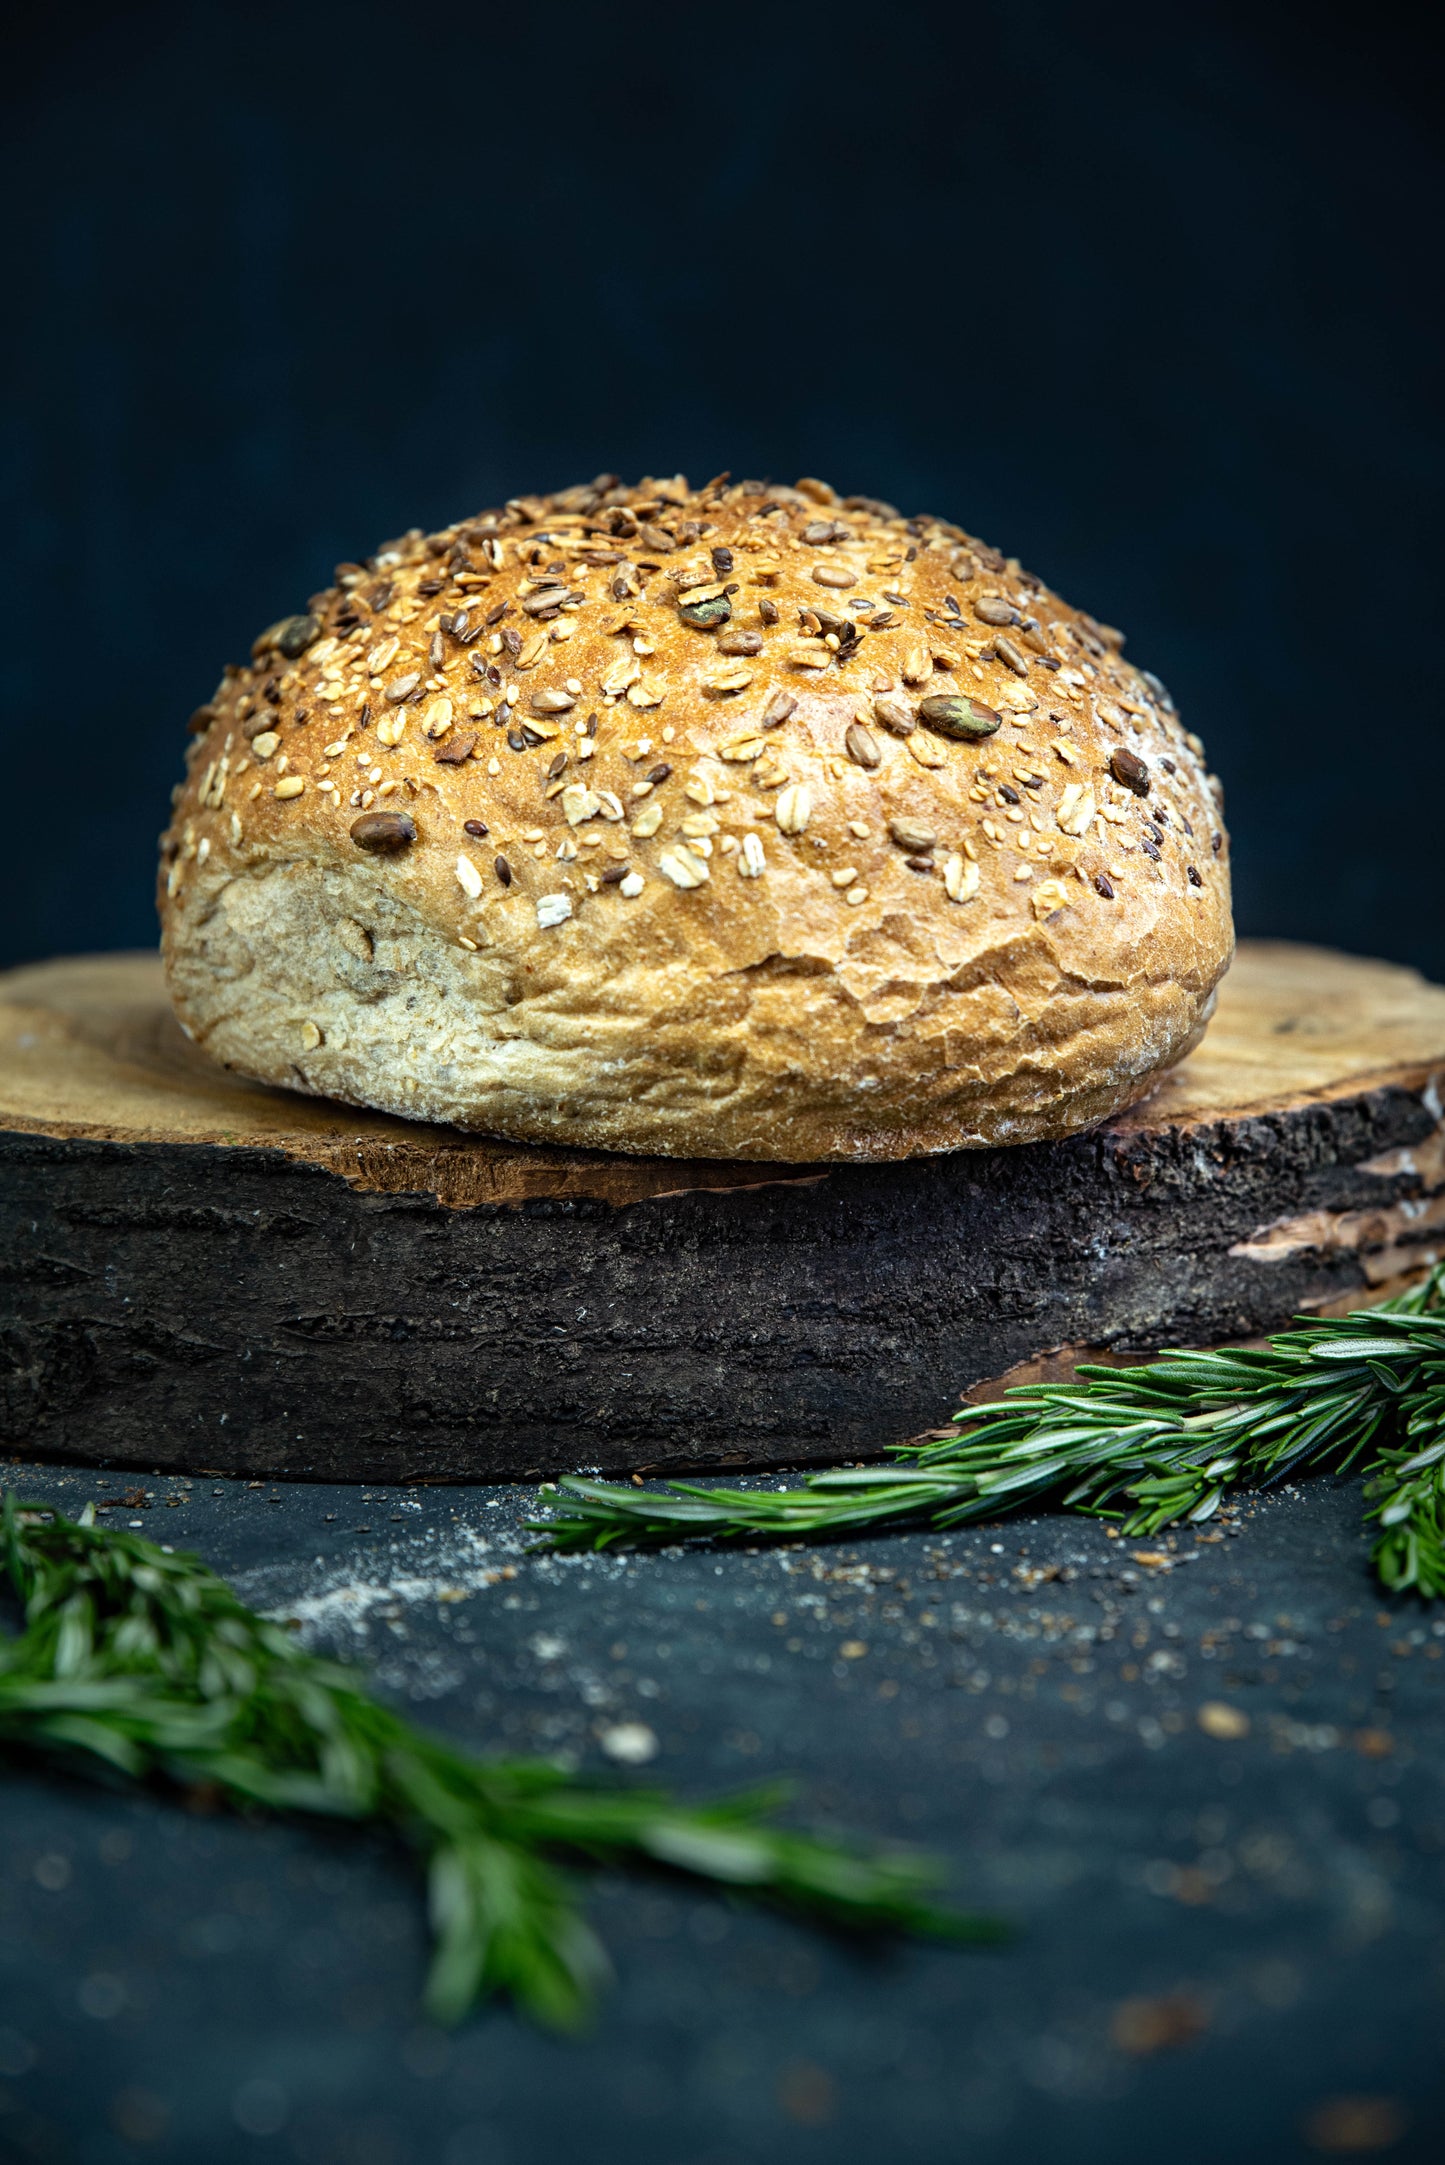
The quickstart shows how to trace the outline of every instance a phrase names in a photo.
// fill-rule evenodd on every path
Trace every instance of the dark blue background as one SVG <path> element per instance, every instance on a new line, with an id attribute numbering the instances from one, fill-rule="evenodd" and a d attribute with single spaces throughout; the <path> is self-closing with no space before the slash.
<path id="1" fill-rule="evenodd" d="M 9 31 L 0 151 L 9 242 L 3 459 L 8 549 L 1 959 L 151 940 L 151 865 L 190 710 L 255 633 L 387 535 L 597 471 L 804 474 L 957 518 L 1129 633 L 1131 654 L 1165 676 L 1227 781 L 1242 930 L 1319 939 L 1445 971 L 1440 683 L 1431 645 L 1439 582 L 1439 70 L 1402 11 L 995 1 L 967 8 L 411 7 L 351 4 L 39 9 Z"/>

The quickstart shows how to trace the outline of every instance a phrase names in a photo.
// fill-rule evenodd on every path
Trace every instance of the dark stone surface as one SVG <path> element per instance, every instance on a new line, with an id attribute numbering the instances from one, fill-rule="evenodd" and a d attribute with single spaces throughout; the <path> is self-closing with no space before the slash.
<path id="1" fill-rule="evenodd" d="M 1428 1137 L 1436 1124 L 1419 1085 L 1177 1126 L 1130 1120 L 1065 1142 L 852 1168 L 759 1168 L 759 1186 L 669 1193 L 622 1205 L 587 1196 L 452 1209 L 426 1194 L 377 1193 L 272 1149 L 0 1136 L 0 1438 L 31 1450 L 96 1460 L 323 1478 L 524 1478 L 592 1461 L 606 1468 L 756 1465 L 872 1453 L 947 1419 L 966 1387 L 1062 1344 L 1151 1349 L 1245 1336 L 1281 1325 L 1305 1302 L 1346 1293 L 1363 1282 L 1356 1246 L 1320 1247 L 1267 1263 L 1229 1252 L 1264 1224 L 1302 1212 L 1377 1211 L 1421 1186 L 1416 1173 L 1371 1174 L 1361 1162 Z"/>
<path id="2" fill-rule="evenodd" d="M 908 1946 L 873 1955 L 661 1881 L 602 1878 L 591 1903 L 619 1976 L 591 2037 L 562 2043 L 488 2010 L 445 2037 L 417 2017 L 425 1928 L 406 1860 L 346 1831 L 196 1816 L 162 1801 L 7 1768 L 0 1819 L 0 2155 L 47 2164 L 545 2165 L 565 2156 L 636 2165 L 768 2165 L 867 2158 L 930 2165 L 1170 2159 L 1172 2165 L 1304 2161 L 1363 2131 L 1395 2165 L 1438 2158 L 1445 2014 L 1445 1733 L 1440 1694 L 1445 1622 L 1417 1604 L 1382 1604 L 1367 1571 L 1356 1487 L 1319 1482 L 1257 1502 L 1217 1541 L 1125 1545 L 1062 1515 L 823 1550 L 557 1561 L 519 1553 L 533 1491 L 279 1486 L 147 1478 L 137 1517 L 152 1536 L 195 1545 L 257 1603 L 302 1617 L 313 1641 L 369 1663 L 380 1689 L 469 1745 L 566 1751 L 595 1769 L 614 1724 L 645 1723 L 660 1741 L 654 1773 L 691 1795 L 784 1772 L 798 1777 L 798 1817 L 924 1844 L 948 1860 L 954 1896 L 1014 1920 L 1015 1944 L 989 1953 Z M 77 1508 L 126 1484 L 93 1472 L 11 1467 L 16 1488 Z M 1199 1708 L 1218 1702 L 1249 1718 L 1232 1741 L 1200 1727 Z"/>

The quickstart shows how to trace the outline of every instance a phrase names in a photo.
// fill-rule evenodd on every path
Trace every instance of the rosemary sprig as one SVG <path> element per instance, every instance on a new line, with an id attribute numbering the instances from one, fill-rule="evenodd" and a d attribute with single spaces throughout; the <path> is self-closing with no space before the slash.
<path id="1" fill-rule="evenodd" d="M 545 2023 L 569 2025 L 585 2014 L 608 1965 L 557 1859 L 608 1861 L 669 1869 L 836 1924 L 980 1940 L 999 1937 L 997 1925 L 944 1910 L 931 1899 L 937 1875 L 928 1862 L 905 1854 L 861 1853 L 768 1824 L 783 1795 L 763 1790 L 702 1806 L 679 1805 L 659 1791 L 587 1784 L 543 1760 L 476 1760 L 427 1735 L 367 1694 L 353 1672 L 305 1651 L 286 1627 L 250 1611 L 204 1563 L 133 1536 L 5 1498 L 3 1560 L 25 1610 L 22 1633 L 0 1644 L 0 1749 L 58 1758 L 81 1770 L 206 1790 L 234 1804 L 381 1824 L 409 1843 L 426 1865 L 436 1945 L 426 1999 L 436 2018 L 455 2021 L 479 1996 L 504 1992 Z"/>
<path id="2" fill-rule="evenodd" d="M 1445 1268 L 1442 1264 L 1406 1295 L 1334 1320 L 1304 1316 L 1258 1351 L 1173 1351 L 1136 1368 L 1079 1367 L 1077 1383 L 1013 1388 L 1000 1400 L 959 1411 L 948 1434 L 922 1448 L 899 1447 L 892 1467 L 830 1470 L 785 1490 L 711 1488 L 678 1481 L 654 1492 L 571 1476 L 559 1483 L 565 1499 L 550 1518 L 533 1523 L 558 1549 L 599 1549 L 612 1544 L 653 1545 L 704 1536 L 720 1541 L 819 1538 L 916 1523 L 943 1529 L 1057 1495 L 1065 1507 L 1119 1519 L 1128 1535 L 1153 1534 L 1172 1522 L 1208 1520 L 1231 1488 L 1264 1485 L 1308 1466 L 1344 1470 L 1376 1443 L 1367 1492 L 1370 1511 L 1383 1527 L 1374 1558 L 1387 1586 L 1445 1594 Z"/>

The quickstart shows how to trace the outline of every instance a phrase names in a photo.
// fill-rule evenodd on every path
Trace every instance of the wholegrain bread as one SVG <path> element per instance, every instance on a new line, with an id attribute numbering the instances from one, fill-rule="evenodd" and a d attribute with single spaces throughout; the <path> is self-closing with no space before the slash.
<path id="1" fill-rule="evenodd" d="M 388 545 L 264 634 L 194 718 L 189 770 L 162 846 L 160 905 L 168 982 L 183 1026 L 221 1062 L 259 1080 L 514 1138 L 667 1154 L 793 1161 L 889 1158 L 1068 1135 L 1132 1101 L 1197 1041 L 1232 949 L 1227 853 L 1216 784 L 1160 681 L 1122 659 L 1122 635 L 1061 603 L 1040 581 L 955 526 L 805 480 L 795 487 L 602 478 Z"/>

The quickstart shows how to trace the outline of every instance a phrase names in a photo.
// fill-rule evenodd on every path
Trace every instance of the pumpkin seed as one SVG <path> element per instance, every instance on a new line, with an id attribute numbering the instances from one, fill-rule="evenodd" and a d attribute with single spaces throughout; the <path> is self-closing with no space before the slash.
<path id="1" fill-rule="evenodd" d="M 1001 724 L 1001 717 L 995 710 L 965 695 L 950 694 L 925 698 L 919 706 L 919 720 L 935 733 L 959 740 L 979 740 L 996 732 Z"/>
<path id="2" fill-rule="evenodd" d="M 1020 623 L 1019 613 L 1010 603 L 996 596 L 984 596 L 974 603 L 974 614 L 981 621 L 993 627 L 1007 627 Z"/>
<path id="3" fill-rule="evenodd" d="M 717 593 L 702 599 L 681 601 L 678 614 L 685 623 L 702 630 L 716 629 L 730 621 L 732 612 L 730 600 L 725 593 Z"/>

